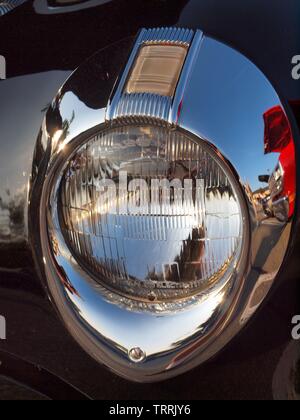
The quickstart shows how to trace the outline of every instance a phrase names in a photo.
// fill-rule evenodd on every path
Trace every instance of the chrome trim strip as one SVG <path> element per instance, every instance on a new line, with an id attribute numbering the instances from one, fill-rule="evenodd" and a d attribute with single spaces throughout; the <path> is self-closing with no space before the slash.
<path id="1" fill-rule="evenodd" d="M 184 66 L 182 72 L 176 91 L 171 109 L 170 110 L 169 119 L 169 123 L 177 125 L 180 115 L 181 109 L 183 105 L 184 96 L 188 82 L 196 61 L 200 52 L 201 47 L 203 38 L 203 31 L 197 30 L 194 37 L 193 41 L 190 47 L 188 55 Z"/>
<path id="2" fill-rule="evenodd" d="M 143 32 L 143 36 L 141 40 L 141 44 L 164 43 L 176 44 L 188 46 L 191 44 L 194 36 L 194 31 L 189 29 L 177 28 L 154 28 Z"/>
<path id="3" fill-rule="evenodd" d="M 28 0 L 7 0 L 5 1 L 0 3 L 0 16 L 2 16 L 11 11 L 15 8 L 21 5 L 27 1 Z"/>
<path id="4" fill-rule="evenodd" d="M 168 120 L 172 102 L 170 97 L 167 97 L 153 94 L 124 94 L 121 98 L 117 106 L 116 111 L 118 118 L 130 123 L 138 117 L 139 117 L 139 121 L 143 121 L 148 122 L 154 118 L 167 121 Z"/>
<path id="5" fill-rule="evenodd" d="M 166 123 L 172 124 L 176 124 L 178 120 L 184 94 L 188 80 L 200 50 L 203 37 L 203 32 L 198 29 L 195 33 L 193 30 L 178 28 L 157 28 L 149 30 L 142 29 L 134 46 L 125 70 L 118 83 L 117 88 L 113 96 L 109 101 L 106 114 L 106 121 L 112 121 L 117 120 L 121 122 L 141 118 L 143 122 L 149 119 L 157 119 Z M 181 45 L 187 46 L 189 50 L 174 97 L 165 97 L 153 94 L 127 94 L 123 93 L 127 81 L 139 51 L 143 44 L 162 43 Z"/>
<path id="6" fill-rule="evenodd" d="M 135 60 L 141 44 L 146 35 L 147 31 L 146 29 L 142 29 L 139 34 L 128 61 L 122 76 L 120 80 L 117 82 L 118 86 L 114 94 L 113 98 L 109 100 L 106 112 L 106 120 L 113 120 L 117 118 L 118 114 L 117 112 L 119 103 L 121 99 L 125 85 Z"/>

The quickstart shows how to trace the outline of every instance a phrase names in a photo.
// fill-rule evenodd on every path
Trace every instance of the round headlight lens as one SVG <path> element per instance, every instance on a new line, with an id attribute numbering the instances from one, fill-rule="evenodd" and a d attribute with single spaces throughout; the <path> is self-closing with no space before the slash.
<path id="1" fill-rule="evenodd" d="M 124 127 L 104 131 L 89 139 L 75 151 L 64 171 L 60 191 L 60 222 L 63 233 L 75 259 L 100 283 L 115 292 L 136 299 L 164 301 L 194 295 L 229 277 L 237 265 L 242 255 L 244 234 L 241 200 L 233 175 L 215 150 L 205 142 L 181 132 L 153 126 Z"/>

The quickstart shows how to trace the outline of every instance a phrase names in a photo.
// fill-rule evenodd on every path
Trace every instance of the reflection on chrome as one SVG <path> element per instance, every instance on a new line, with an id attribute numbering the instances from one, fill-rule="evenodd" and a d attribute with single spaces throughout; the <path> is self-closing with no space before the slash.
<path id="1" fill-rule="evenodd" d="M 274 89 L 261 72 L 241 54 L 221 43 L 207 37 L 201 31 L 154 30 L 156 44 L 168 33 L 171 38 L 167 44 L 177 43 L 184 33 L 189 35 L 187 56 L 174 96 L 133 94 L 120 109 L 129 75 L 142 45 L 151 43 L 151 31 L 142 31 L 130 56 L 129 44 L 117 44 L 96 54 L 72 75 L 60 91 L 48 112 L 39 137 L 33 175 L 32 192 L 41 184 L 40 205 L 31 210 L 32 224 L 39 220 L 40 230 L 35 234 L 36 252 L 41 251 L 41 269 L 45 276 L 50 293 L 68 329 L 83 348 L 97 360 L 128 380 L 151 382 L 172 377 L 205 362 L 220 351 L 241 329 L 258 309 L 273 285 L 288 248 L 295 209 L 295 156 L 293 136 L 284 109 Z M 109 75 L 114 70 L 106 69 L 113 54 L 123 49 L 130 58 L 111 98 L 109 94 L 116 78 L 104 77 L 95 96 L 95 79 L 86 80 L 86 68 L 93 75 L 98 75 L 99 69 Z M 173 88 L 160 93 L 173 95 Z M 222 72 L 217 71 L 221 61 Z"/>
<path id="2" fill-rule="evenodd" d="M 260 175 L 258 178 L 262 185 L 266 185 L 254 193 L 254 197 L 258 206 L 261 210 L 261 214 L 263 218 L 274 218 L 283 223 L 287 221 L 293 216 L 295 208 L 296 188 L 295 147 L 290 124 L 284 111 L 281 106 L 275 106 L 264 113 L 265 130 L 264 139 L 264 144 L 265 154 L 275 154 L 278 158 L 276 165 L 271 174 L 267 175 Z"/>
<path id="3" fill-rule="evenodd" d="M 33 6 L 34 6 L 36 13 L 43 14 L 58 14 L 75 12 L 89 8 L 100 6 L 107 3 L 112 0 L 34 0 Z"/>
<path id="4" fill-rule="evenodd" d="M 284 111 L 281 106 L 276 106 L 267 111 L 264 115 L 265 127 L 265 154 L 275 153 L 279 154 L 278 162 L 274 170 L 268 180 L 270 196 L 269 207 L 271 213 L 280 221 L 285 222 L 293 216 L 295 208 L 296 186 L 295 147 L 290 124 Z"/>
<path id="5" fill-rule="evenodd" d="M 12 11 L 12 10 L 26 2 L 28 0 L 6 0 L 0 2 L 0 17 Z"/>
<path id="6" fill-rule="evenodd" d="M 116 290 L 136 298 L 141 297 L 150 301 L 184 297 L 203 290 L 223 278 L 229 268 L 236 265 L 240 257 L 242 242 L 242 214 L 236 191 L 225 171 L 217 160 L 217 156 L 207 144 L 194 141 L 181 133 L 153 127 L 123 127 L 96 135 L 84 144 L 69 161 L 62 181 L 61 196 L 63 227 L 66 238 L 79 262 L 101 282 Z"/>

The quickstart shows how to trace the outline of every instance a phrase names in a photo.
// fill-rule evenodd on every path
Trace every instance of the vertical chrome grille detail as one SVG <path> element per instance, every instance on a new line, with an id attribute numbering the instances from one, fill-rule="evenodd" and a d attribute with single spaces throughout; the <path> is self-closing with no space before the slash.
<path id="1" fill-rule="evenodd" d="M 0 16 L 4 15 L 9 12 L 11 11 L 18 6 L 19 6 L 27 1 L 28 0 L 3 0 L 5 1 L 0 1 Z"/>

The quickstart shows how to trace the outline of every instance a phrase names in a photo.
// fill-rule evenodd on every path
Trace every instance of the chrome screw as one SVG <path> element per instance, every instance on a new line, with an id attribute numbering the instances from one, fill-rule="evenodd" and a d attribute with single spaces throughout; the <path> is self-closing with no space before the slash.
<path id="1" fill-rule="evenodd" d="M 129 351 L 129 358 L 132 362 L 136 363 L 140 363 L 144 361 L 146 357 L 146 355 L 144 351 L 138 347 L 135 347 Z"/>

